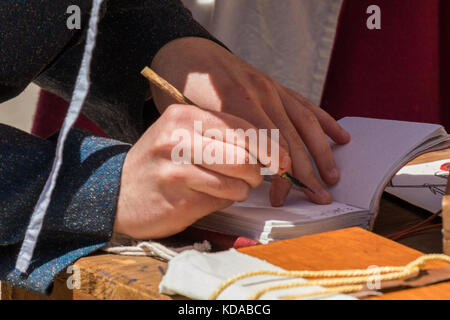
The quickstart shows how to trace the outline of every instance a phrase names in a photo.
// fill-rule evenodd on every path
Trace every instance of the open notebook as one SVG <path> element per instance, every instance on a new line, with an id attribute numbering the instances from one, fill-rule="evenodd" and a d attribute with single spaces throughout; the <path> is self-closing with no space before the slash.
<path id="1" fill-rule="evenodd" d="M 332 144 L 335 160 L 341 174 L 340 182 L 329 189 L 335 201 L 328 205 L 317 205 L 308 201 L 301 191 L 292 189 L 282 208 L 272 208 L 268 199 L 270 183 L 265 181 L 261 186 L 253 190 L 248 200 L 234 205 L 220 212 L 214 213 L 198 221 L 195 226 L 202 229 L 252 238 L 263 243 L 310 234 L 357 226 L 369 229 L 373 226 L 380 198 L 386 186 L 398 170 L 418 155 L 450 146 L 450 137 L 441 125 L 364 118 L 348 117 L 338 121 L 352 136 L 352 142 L 343 146 Z"/>

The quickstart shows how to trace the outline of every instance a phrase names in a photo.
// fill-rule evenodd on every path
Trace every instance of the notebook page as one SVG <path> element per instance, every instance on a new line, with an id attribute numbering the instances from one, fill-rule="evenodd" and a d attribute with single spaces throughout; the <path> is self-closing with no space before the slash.
<path id="1" fill-rule="evenodd" d="M 442 208 L 442 199 L 446 189 L 450 168 L 450 159 L 446 159 L 437 161 L 407 166 L 401 169 L 393 178 L 386 191 L 414 205 L 422 208 L 433 213 L 439 212 Z"/>
<path id="2" fill-rule="evenodd" d="M 270 183 L 265 181 L 257 188 L 252 190 L 248 199 L 244 202 L 237 202 L 232 206 L 221 211 L 225 213 L 236 215 L 240 221 L 247 220 L 264 222 L 265 221 L 277 221 L 298 223 L 299 222 L 309 222 L 326 219 L 353 212 L 360 212 L 365 210 L 344 203 L 334 202 L 328 205 L 318 205 L 310 202 L 302 192 L 295 189 L 292 189 L 285 201 L 284 207 L 275 208 L 271 206 L 269 198 Z"/>
<path id="3" fill-rule="evenodd" d="M 341 146 L 333 145 L 333 152 L 336 163 L 340 171 L 341 178 L 338 184 L 329 189 L 335 200 L 355 206 L 368 209 L 370 208 L 372 198 L 376 195 L 377 189 L 384 181 L 391 170 L 399 161 L 404 158 L 414 149 L 433 136 L 442 134 L 442 126 L 438 125 L 398 121 L 351 117 L 347 117 L 339 120 L 340 125 L 348 131 L 352 137 L 351 143 Z"/>

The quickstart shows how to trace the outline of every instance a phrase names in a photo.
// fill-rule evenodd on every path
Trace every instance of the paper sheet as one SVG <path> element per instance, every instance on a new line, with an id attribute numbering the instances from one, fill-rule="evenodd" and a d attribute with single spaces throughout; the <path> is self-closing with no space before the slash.
<path id="1" fill-rule="evenodd" d="M 445 192 L 450 169 L 450 159 L 408 166 L 401 169 L 395 176 L 385 191 L 398 197 L 410 203 L 433 213 L 438 212 L 442 207 L 442 198 Z"/>
<path id="2" fill-rule="evenodd" d="M 414 149 L 433 136 L 438 136 L 444 133 L 441 125 L 375 119 L 348 117 L 338 121 L 351 135 L 352 139 L 350 143 L 346 145 L 332 147 L 336 163 L 340 171 L 341 178 L 337 185 L 330 188 L 330 192 L 336 201 L 367 209 L 371 209 L 372 198 L 377 194 L 377 190 L 390 175 L 393 167 L 401 161 Z"/>
<path id="3" fill-rule="evenodd" d="M 318 205 L 310 202 L 302 192 L 296 189 L 292 189 L 285 201 L 284 207 L 275 208 L 271 206 L 269 198 L 270 182 L 264 181 L 262 185 L 256 189 L 252 190 L 248 199 L 244 202 L 238 202 L 229 208 L 222 210 L 223 212 L 236 214 L 241 218 L 255 219 L 257 216 L 259 220 L 286 221 L 298 222 L 303 221 L 307 222 L 324 219 L 342 214 L 353 212 L 359 212 L 363 209 L 337 202 L 334 202 L 328 205 Z M 251 208 L 259 209 L 257 215 L 253 214 L 253 210 L 247 210 Z"/>

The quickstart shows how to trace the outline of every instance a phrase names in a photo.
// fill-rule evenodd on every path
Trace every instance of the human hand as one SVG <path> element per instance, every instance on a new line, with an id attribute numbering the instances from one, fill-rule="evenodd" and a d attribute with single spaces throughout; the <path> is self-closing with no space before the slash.
<path id="1" fill-rule="evenodd" d="M 338 144 L 344 144 L 350 141 L 350 136 L 330 115 L 296 92 L 280 85 L 267 75 L 259 71 L 210 40 L 193 38 L 182 38 L 172 41 L 159 50 L 150 67 L 181 91 L 191 100 L 201 107 L 234 115 L 246 120 L 258 128 L 280 129 L 280 145 L 291 154 L 292 166 L 289 170 L 298 179 L 313 189 L 315 193 L 303 190 L 312 201 L 321 204 L 331 203 L 332 198 L 315 174 L 313 167 L 305 147 L 309 150 L 323 181 L 330 186 L 339 181 L 339 175 L 326 134 Z M 274 175 L 270 196 L 272 205 L 281 206 L 290 189 L 290 184 Z M 161 112 L 173 102 L 172 98 L 152 85 L 151 90 L 157 106 Z"/>
<path id="2" fill-rule="evenodd" d="M 161 116 L 143 135 L 127 154 L 122 171 L 114 231 L 136 238 L 151 239 L 166 237 L 181 231 L 205 215 L 229 206 L 235 201 L 243 201 L 248 197 L 250 190 L 262 183 L 261 166 L 255 161 L 251 162 L 253 155 L 250 145 L 243 136 L 230 138 L 226 133 L 227 129 L 257 129 L 248 122 L 231 115 L 212 111 L 205 111 L 197 107 L 184 105 L 171 105 Z M 212 147 L 222 151 L 222 155 L 226 157 L 234 150 L 234 157 L 229 162 L 222 156 L 223 161 L 210 162 L 206 161 L 194 162 L 195 153 L 209 154 L 204 150 Z M 279 172 L 285 172 L 291 163 L 286 150 L 279 148 L 279 159 L 267 158 L 272 163 L 280 163 Z M 185 146 L 182 156 L 190 158 L 186 163 L 176 163 L 174 153 L 179 156 L 181 152 L 176 146 Z M 208 129 L 213 129 L 224 135 L 222 140 L 208 134 Z M 177 134 L 185 132 L 191 139 L 179 139 Z M 201 121 L 202 128 L 195 127 L 194 121 Z M 269 151 L 273 149 L 269 139 L 267 147 Z M 242 157 L 241 164 L 237 161 L 239 153 Z M 191 141 L 201 141 L 199 145 Z M 273 148 L 278 148 L 275 144 Z"/>

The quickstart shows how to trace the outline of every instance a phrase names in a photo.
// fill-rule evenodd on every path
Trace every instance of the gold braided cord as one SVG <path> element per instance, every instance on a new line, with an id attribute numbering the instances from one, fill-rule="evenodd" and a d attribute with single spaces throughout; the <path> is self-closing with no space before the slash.
<path id="1" fill-rule="evenodd" d="M 359 284 L 366 283 L 371 280 L 373 280 L 372 276 L 366 276 L 362 277 L 353 277 L 343 278 L 329 279 L 308 281 L 297 283 L 290 283 L 282 284 L 265 288 L 258 291 L 249 298 L 249 300 L 254 300 L 259 299 L 262 295 L 271 291 L 294 288 L 298 287 L 313 286 L 331 286 L 354 285 Z M 376 278 L 383 281 L 395 280 L 405 278 L 420 271 L 421 270 L 417 267 L 401 272 L 386 274 Z M 315 291 L 309 295 L 317 295 Z"/>
<path id="2" fill-rule="evenodd" d="M 246 278 L 263 275 L 267 275 L 283 277 L 304 278 L 319 278 L 342 277 L 351 277 L 368 275 L 368 276 L 372 275 L 396 272 L 404 271 L 404 267 L 381 267 L 379 268 L 366 269 L 344 270 L 335 270 L 313 271 L 275 271 L 263 270 L 245 273 L 235 276 L 229 279 L 223 283 L 216 289 L 209 299 L 213 300 L 217 299 L 218 295 L 235 282 L 240 280 Z"/>
<path id="3" fill-rule="evenodd" d="M 342 286 L 334 288 L 330 288 L 320 291 L 313 292 L 311 293 L 307 293 L 294 295 L 281 297 L 280 300 L 288 300 L 301 299 L 312 296 L 317 295 L 315 296 L 324 295 L 337 294 L 350 293 L 359 291 L 363 289 L 363 285 L 355 285 L 351 286 Z"/>
<path id="4" fill-rule="evenodd" d="M 251 277 L 263 275 L 269 275 L 282 277 L 303 278 L 336 278 L 334 279 L 314 280 L 297 283 L 290 283 L 269 287 L 261 290 L 257 292 L 249 298 L 250 300 L 259 298 L 264 294 L 268 292 L 283 289 L 316 285 L 323 286 L 347 286 L 340 289 L 347 293 L 351 286 L 357 291 L 361 290 L 362 286 L 358 284 L 373 280 L 372 276 L 377 275 L 377 280 L 381 281 L 396 280 L 405 278 L 417 273 L 425 266 L 427 262 L 434 260 L 438 260 L 450 263 L 450 257 L 442 254 L 431 254 L 422 256 L 405 266 L 401 267 L 396 266 L 373 268 L 369 269 L 341 270 L 309 271 L 271 271 L 265 270 L 250 272 L 238 275 L 231 278 L 222 283 L 211 295 L 209 299 L 214 300 L 228 287 L 239 280 Z M 309 296 L 322 295 L 325 290 L 305 294 L 300 296 Z M 334 288 L 333 292 L 336 292 L 339 288 Z"/>

